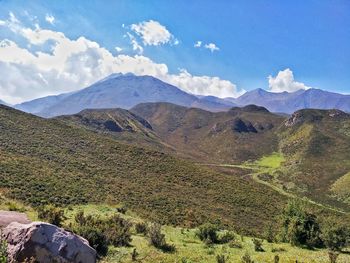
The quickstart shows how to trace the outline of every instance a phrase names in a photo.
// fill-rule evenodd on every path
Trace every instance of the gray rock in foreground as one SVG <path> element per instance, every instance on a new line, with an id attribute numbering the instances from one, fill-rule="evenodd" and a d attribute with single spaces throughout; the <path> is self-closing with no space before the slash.
<path id="1" fill-rule="evenodd" d="M 5 227 L 3 231 L 3 235 L 8 244 L 8 257 L 9 262 L 22 262 L 26 259 L 35 258 L 36 262 L 43 263 L 49 263 L 53 262 L 62 263 L 96 263 L 96 251 L 90 247 L 88 241 L 79 236 L 51 224 L 40 222 L 33 222 L 29 224 L 22 224 L 14 222 Z"/>

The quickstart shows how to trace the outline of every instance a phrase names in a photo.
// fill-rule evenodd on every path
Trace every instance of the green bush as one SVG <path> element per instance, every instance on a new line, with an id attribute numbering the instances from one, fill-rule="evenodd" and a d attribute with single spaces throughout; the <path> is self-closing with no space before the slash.
<path id="1" fill-rule="evenodd" d="M 201 240 L 208 244 L 219 243 L 218 234 L 219 228 L 215 225 L 210 223 L 206 223 L 202 225 L 200 225 L 198 230 L 196 234 L 200 239 Z"/>
<path id="2" fill-rule="evenodd" d="M 90 246 L 94 248 L 99 256 L 106 256 L 108 252 L 108 241 L 106 236 L 102 230 L 93 226 L 89 225 L 79 225 L 74 228 L 74 233 L 81 236 L 87 240 L 88 240 Z"/>
<path id="3" fill-rule="evenodd" d="M 343 249 L 342 248 L 346 247 L 348 243 L 350 240 L 350 231 L 348 227 L 343 225 L 341 225 L 337 222 L 330 220 L 322 227 L 322 233 L 321 237 L 324 244 L 327 248 L 333 251 L 340 251 Z"/>
<path id="4" fill-rule="evenodd" d="M 39 219 L 47 222 L 56 226 L 61 227 L 64 220 L 65 220 L 64 211 L 64 210 L 58 207 L 56 207 L 52 205 L 47 205 L 45 206 L 41 206 L 37 208 L 38 216 Z"/>
<path id="5" fill-rule="evenodd" d="M 225 232 L 220 235 L 219 234 L 218 242 L 221 244 L 225 244 L 235 240 L 235 234 L 231 231 L 225 231 Z"/>
<path id="6" fill-rule="evenodd" d="M 94 247 L 98 251 L 99 255 L 103 256 L 108 250 L 108 245 L 119 246 L 129 246 L 131 241 L 131 231 L 130 233 L 131 223 L 127 220 L 122 218 L 116 214 L 106 218 L 102 218 L 98 216 L 94 216 L 90 215 L 85 216 L 83 212 L 78 212 L 75 216 L 75 223 L 71 227 L 73 232 L 84 237 L 89 241 L 90 245 Z M 87 232 L 91 231 L 92 233 Z"/>
<path id="7" fill-rule="evenodd" d="M 174 252 L 175 250 L 175 246 L 166 243 L 165 236 L 161 231 L 161 225 L 157 223 L 152 223 L 149 229 L 149 231 L 150 243 L 155 247 L 165 252 Z"/>
<path id="8" fill-rule="evenodd" d="M 287 205 L 283 212 L 281 217 L 282 231 L 281 236 L 283 241 L 289 242 L 293 245 L 298 246 L 306 246 L 310 248 L 316 247 L 320 247 L 322 245 L 321 234 L 321 230 L 317 218 L 314 214 L 308 213 L 305 209 L 304 205 L 299 201 L 290 201 Z"/>

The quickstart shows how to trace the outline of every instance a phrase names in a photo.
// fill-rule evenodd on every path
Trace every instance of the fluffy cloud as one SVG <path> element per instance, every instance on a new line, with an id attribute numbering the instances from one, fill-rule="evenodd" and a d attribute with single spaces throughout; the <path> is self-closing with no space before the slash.
<path id="1" fill-rule="evenodd" d="M 53 25 L 55 21 L 55 17 L 49 14 L 46 14 L 45 19 L 46 21 L 52 25 Z"/>
<path id="2" fill-rule="evenodd" d="M 276 77 L 269 76 L 268 79 L 269 84 L 269 88 L 271 92 L 284 92 L 282 91 L 293 92 L 302 89 L 307 89 L 312 88 L 307 86 L 303 83 L 295 81 L 294 78 L 293 72 L 288 68 L 282 71 L 279 71 Z"/>
<path id="3" fill-rule="evenodd" d="M 241 94 L 233 83 L 216 77 L 202 76 L 194 76 L 182 69 L 178 74 L 170 74 L 166 64 L 156 63 L 149 58 L 141 55 L 130 56 L 123 54 L 114 55 L 108 50 L 102 47 L 97 43 L 84 37 L 73 39 L 66 37 L 64 33 L 40 28 L 39 26 L 34 29 L 24 26 L 14 17 L 10 16 L 9 20 L 0 22 L 0 26 L 6 26 L 18 35 L 24 36 L 28 45 L 19 45 L 13 41 L 7 39 L 0 41 L 0 70 L 1 74 L 0 83 L 0 90 L 1 98 L 11 103 L 16 103 L 39 97 L 77 90 L 87 86 L 112 73 L 118 72 L 125 73 L 131 72 L 137 75 L 150 75 L 177 86 L 185 91 L 202 95 L 213 95 L 223 97 L 235 97 Z M 42 50 L 34 52 L 22 46 L 35 46 L 35 50 Z M 47 53 L 47 45 L 51 45 L 51 50 Z"/>
<path id="4" fill-rule="evenodd" d="M 169 43 L 177 45 L 179 42 L 167 29 L 166 27 L 162 25 L 158 22 L 156 21 L 151 20 L 147 21 L 144 21 L 140 23 L 136 24 L 132 24 L 130 28 L 142 39 L 144 45 L 152 45 L 156 46 Z"/>
<path id="5" fill-rule="evenodd" d="M 205 48 L 210 50 L 211 52 L 218 51 L 219 51 L 219 47 L 215 46 L 217 45 L 213 43 L 208 43 L 210 44 L 205 44 L 204 46 Z"/>
<path id="6" fill-rule="evenodd" d="M 181 69 L 179 74 L 174 75 L 170 74 L 161 77 L 164 81 L 172 84 L 179 87 L 187 92 L 194 94 L 203 95 L 211 95 L 216 96 L 221 98 L 230 97 L 237 97 L 241 95 L 245 92 L 244 90 L 238 91 L 236 85 L 231 82 L 226 80 L 222 80 L 218 77 L 200 76 L 194 76 L 192 75 L 184 69 Z"/>
<path id="7" fill-rule="evenodd" d="M 115 49 L 118 53 L 122 51 L 123 49 L 123 48 L 116 46 Z"/>

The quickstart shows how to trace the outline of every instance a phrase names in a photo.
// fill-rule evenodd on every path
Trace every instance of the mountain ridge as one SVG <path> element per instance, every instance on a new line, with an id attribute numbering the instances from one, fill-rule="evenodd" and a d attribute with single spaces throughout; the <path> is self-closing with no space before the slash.
<path id="1" fill-rule="evenodd" d="M 191 94 L 184 91 L 175 86 L 148 75 L 142 76 L 137 76 L 131 73 L 124 74 L 118 73 L 114 73 L 83 89 L 73 92 L 40 98 L 15 105 L 15 108 L 44 117 L 51 117 L 68 114 L 74 114 L 89 108 L 120 108 L 129 109 L 141 103 L 156 102 L 167 102 L 187 107 L 195 107 L 215 112 L 220 111 L 225 111 L 235 106 L 243 106 L 251 104 L 265 107 L 271 112 L 291 114 L 297 110 L 305 108 L 328 109 L 338 109 L 346 112 L 350 112 L 350 96 L 318 89 L 299 90 L 291 93 L 287 92 L 274 93 L 260 88 L 247 92 L 237 98 L 220 98 L 213 96 L 203 96 Z"/>

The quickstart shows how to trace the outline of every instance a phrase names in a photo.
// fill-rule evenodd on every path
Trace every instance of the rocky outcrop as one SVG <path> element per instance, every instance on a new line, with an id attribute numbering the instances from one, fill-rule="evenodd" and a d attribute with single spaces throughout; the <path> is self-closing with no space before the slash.
<path id="1" fill-rule="evenodd" d="M 8 245 L 8 252 L 9 262 L 22 262 L 33 257 L 38 263 L 49 263 L 53 262 L 62 263 L 96 263 L 96 251 L 88 245 L 88 241 L 79 236 L 50 224 L 41 222 L 35 222 L 28 224 L 21 224 L 14 221 L 3 230 L 3 235 Z"/>

